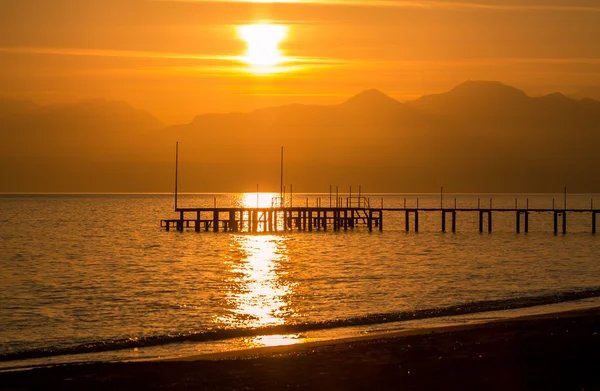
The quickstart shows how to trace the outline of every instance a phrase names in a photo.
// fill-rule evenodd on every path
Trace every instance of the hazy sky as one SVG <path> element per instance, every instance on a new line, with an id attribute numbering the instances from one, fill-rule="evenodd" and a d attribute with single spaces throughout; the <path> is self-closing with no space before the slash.
<path id="1" fill-rule="evenodd" d="M 378 88 L 401 101 L 428 93 L 444 91 L 467 79 L 501 80 L 533 94 L 555 91 L 572 92 L 586 86 L 600 85 L 600 3 L 596 0 L 467 0 L 452 1 L 354 0 L 266 1 L 74 0 L 0 0 L 0 97 L 17 97 L 48 103 L 98 97 L 123 100 L 150 111 L 166 123 L 189 121 L 196 113 L 225 112 L 294 102 L 323 104 L 336 103 L 364 89 Z M 270 71 L 261 73 L 247 59 L 249 45 L 258 46 L 259 57 L 269 57 L 262 46 L 275 39 L 275 29 L 254 35 L 254 42 L 243 41 L 238 26 L 257 24 L 282 25 L 287 29 L 287 36 L 279 43 L 280 57 Z"/>

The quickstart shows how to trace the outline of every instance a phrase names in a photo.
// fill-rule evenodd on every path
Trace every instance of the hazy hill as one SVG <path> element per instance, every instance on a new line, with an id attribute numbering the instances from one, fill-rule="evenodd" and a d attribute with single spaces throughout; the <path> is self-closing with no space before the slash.
<path id="1" fill-rule="evenodd" d="M 409 106 L 426 113 L 457 118 L 467 115 L 472 119 L 484 119 L 495 118 L 512 120 L 506 117 L 507 113 L 513 114 L 527 111 L 530 98 L 522 91 L 495 81 L 469 81 L 455 87 L 451 91 L 439 94 L 424 96 L 412 102 L 408 102 Z"/>
<path id="2" fill-rule="evenodd" d="M 600 188 L 593 178 L 599 174 L 600 161 L 597 150 L 600 143 L 600 103 L 591 100 L 577 101 L 560 94 L 531 98 L 521 91 L 498 82 L 471 82 L 461 84 L 447 93 L 428 96 L 403 104 L 373 90 L 363 92 L 338 105 L 330 106 L 310 106 L 294 105 L 260 110 L 244 114 L 198 116 L 192 123 L 167 129 L 165 143 L 181 140 L 183 148 L 202 146 L 202 156 L 187 162 L 186 167 L 197 175 L 183 180 L 184 186 L 210 188 L 221 187 L 222 178 L 211 175 L 216 169 L 231 178 L 231 183 L 252 189 L 252 183 L 273 183 L 277 177 L 279 146 L 286 145 L 287 176 L 301 189 L 326 190 L 329 184 L 362 184 L 364 188 L 394 191 L 434 191 L 441 183 L 458 191 L 546 191 L 559 190 L 566 184 L 575 189 L 588 190 Z"/>
<path id="3" fill-rule="evenodd" d="M 165 126 L 145 111 L 136 109 L 125 103 L 99 99 L 69 104 L 46 106 L 40 107 L 30 112 L 14 115 L 0 119 L 2 139 L 2 156 L 16 155 L 33 157 L 48 156 L 93 156 L 102 157 L 128 148 L 143 140 L 139 140 L 140 136 L 147 137 L 147 133 L 161 129 Z"/>
<path id="4" fill-rule="evenodd" d="M 440 185 L 454 192 L 531 192 L 560 191 L 566 184 L 571 191 L 600 192 L 600 152 L 600 102 L 588 99 L 575 100 L 561 94 L 533 97 L 503 83 L 468 81 L 445 93 L 427 96 L 403 104 L 376 90 L 367 90 L 335 106 L 293 105 L 267 108 L 244 113 L 198 115 L 191 123 L 164 128 L 150 115 L 122 103 L 99 101 L 43 109 L 30 114 L 1 119 L 3 145 L 2 191 L 126 191 L 172 191 L 174 143 L 180 141 L 180 187 L 182 191 L 235 191 L 252 190 L 258 182 L 263 190 L 279 188 L 279 155 L 281 145 L 285 146 L 285 182 L 294 184 L 294 191 L 328 191 L 330 185 L 362 185 L 365 191 L 390 191 L 404 192 L 437 191 Z"/>
<path id="5" fill-rule="evenodd" d="M 572 94 L 569 94 L 570 97 L 574 99 L 591 99 L 595 100 L 600 101 L 600 86 L 591 86 L 584 88 Z"/>
<path id="6" fill-rule="evenodd" d="M 25 113 L 32 112 L 41 107 L 35 103 L 31 101 L 23 100 L 16 100 L 12 99 L 0 98 L 0 118 Z"/>
<path id="7" fill-rule="evenodd" d="M 118 191 L 116 184 L 128 185 L 128 180 L 121 178 L 127 170 L 122 163 L 141 162 L 148 163 L 153 159 L 149 141 L 156 137 L 156 132 L 165 126 L 145 111 L 136 109 L 125 103 L 98 99 L 76 103 L 38 107 L 27 112 L 0 118 L 0 158 L 2 162 L 0 170 L 0 191 Z"/>

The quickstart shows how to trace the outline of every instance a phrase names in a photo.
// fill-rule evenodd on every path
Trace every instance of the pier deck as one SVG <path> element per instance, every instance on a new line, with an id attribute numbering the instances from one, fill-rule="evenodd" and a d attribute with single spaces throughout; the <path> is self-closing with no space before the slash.
<path id="1" fill-rule="evenodd" d="M 174 229 L 180 232 L 187 228 L 197 231 L 230 232 L 253 232 L 306 231 L 332 230 L 338 231 L 365 227 L 368 231 L 383 230 L 383 213 L 405 213 L 405 231 L 419 232 L 419 215 L 425 213 L 441 213 L 441 231 L 446 233 L 448 220 L 452 232 L 456 232 L 457 213 L 479 213 L 479 232 L 493 232 L 493 213 L 511 213 L 515 215 L 515 229 L 516 233 L 529 232 L 529 216 L 533 213 L 548 213 L 553 215 L 553 230 L 555 234 L 567 232 L 567 215 L 575 213 L 586 213 L 591 215 L 591 233 L 597 233 L 597 219 L 600 209 L 564 209 L 542 208 L 452 208 L 430 207 L 374 208 L 368 206 L 358 207 L 305 207 L 229 208 L 178 208 L 179 218 L 161 220 L 161 227 L 167 231 Z"/>

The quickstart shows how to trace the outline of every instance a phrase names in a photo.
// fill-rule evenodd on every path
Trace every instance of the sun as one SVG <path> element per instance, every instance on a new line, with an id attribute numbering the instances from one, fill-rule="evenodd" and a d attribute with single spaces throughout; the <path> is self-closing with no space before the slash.
<path id="1" fill-rule="evenodd" d="M 265 23 L 245 25 L 237 28 L 239 36 L 247 43 L 247 49 L 241 60 L 251 66 L 254 72 L 261 73 L 271 73 L 276 71 L 276 67 L 286 61 L 286 57 L 282 54 L 279 48 L 279 44 L 287 38 L 289 27 L 282 25 L 271 24 Z"/>

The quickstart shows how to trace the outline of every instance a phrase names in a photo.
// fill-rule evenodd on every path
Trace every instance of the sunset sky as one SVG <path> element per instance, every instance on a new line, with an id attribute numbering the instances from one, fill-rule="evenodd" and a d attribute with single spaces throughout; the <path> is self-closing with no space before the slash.
<path id="1" fill-rule="evenodd" d="M 167 124 L 189 122 L 197 113 L 243 111 L 266 106 L 293 103 L 332 104 L 366 89 L 377 88 L 400 100 L 409 100 L 425 94 L 445 91 L 466 80 L 497 80 L 521 88 L 532 95 L 554 91 L 573 92 L 585 87 L 600 85 L 600 5 L 597 0 L 471 0 L 453 1 L 353 0 L 261 1 L 75 0 L 0 0 L 0 97 L 30 99 L 40 103 L 52 103 L 100 97 L 125 101 L 149 111 Z M 275 29 L 245 31 L 243 26 L 255 24 L 280 26 Z M 275 64 L 260 67 L 260 61 Z"/>

